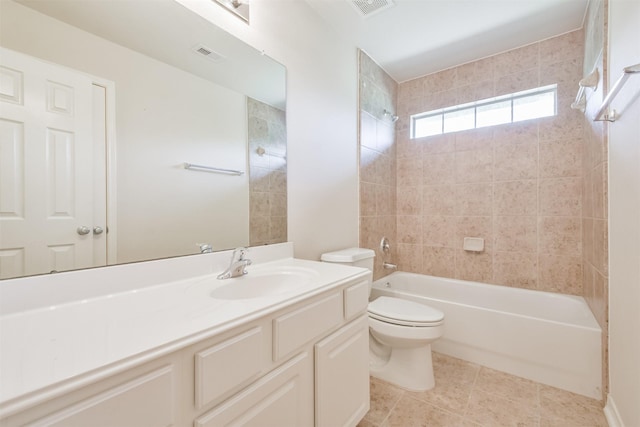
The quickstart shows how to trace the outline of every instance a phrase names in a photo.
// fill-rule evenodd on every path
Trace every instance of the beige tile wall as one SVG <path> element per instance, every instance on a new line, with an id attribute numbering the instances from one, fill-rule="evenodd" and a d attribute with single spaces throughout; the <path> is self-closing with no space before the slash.
<path id="1" fill-rule="evenodd" d="M 567 34 L 400 84 L 398 89 L 397 158 L 397 219 L 398 259 L 401 270 L 525 288 L 579 295 L 583 295 L 583 153 L 585 124 L 582 113 L 569 108 L 576 95 L 577 82 L 582 78 L 584 36 L 582 30 Z M 545 85 L 558 83 L 558 115 L 554 117 L 412 140 L 409 136 L 409 115 Z M 461 249 L 464 236 L 485 238 L 485 252 L 469 253 Z"/>
<path id="2" fill-rule="evenodd" d="M 272 243 L 287 242 L 287 184 L 286 161 L 286 127 L 285 112 L 254 99 L 247 98 L 249 155 L 250 201 L 250 246 Z M 259 147 L 267 152 L 261 156 L 258 152 Z"/>
<path id="3" fill-rule="evenodd" d="M 396 214 L 396 178 L 395 125 L 383 114 L 385 109 L 395 114 L 395 102 L 397 94 L 397 83 L 361 50 L 359 54 L 360 74 L 360 124 L 359 128 L 360 168 L 360 246 L 376 250 L 374 280 L 392 272 L 381 267 L 385 256 L 380 250 L 380 241 L 384 235 L 390 240 L 392 247 L 391 254 L 385 261 L 397 263 Z"/>
<path id="4" fill-rule="evenodd" d="M 608 347 L 608 196 L 607 192 L 608 182 L 608 142 L 606 122 L 594 122 L 592 119 L 600 106 L 606 92 L 607 77 L 606 60 L 606 2 L 602 0 L 590 1 L 585 22 L 585 63 L 583 69 L 584 75 L 588 75 L 595 68 L 599 69 L 600 80 L 595 91 L 587 91 L 588 100 L 584 118 L 583 183 L 582 227 L 583 231 L 583 275 L 584 279 L 583 294 L 603 330 L 603 360 L 605 364 L 603 371 L 604 392 L 608 387 L 607 351 Z"/>

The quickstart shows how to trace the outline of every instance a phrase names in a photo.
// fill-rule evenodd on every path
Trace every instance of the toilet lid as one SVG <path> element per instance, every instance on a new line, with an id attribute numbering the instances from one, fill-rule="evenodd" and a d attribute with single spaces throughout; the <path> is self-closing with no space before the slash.
<path id="1" fill-rule="evenodd" d="M 417 326 L 439 324 L 444 320 L 444 313 L 434 308 L 416 302 L 393 297 L 382 296 L 369 303 L 368 308 L 369 314 L 374 318 L 392 323 Z"/>

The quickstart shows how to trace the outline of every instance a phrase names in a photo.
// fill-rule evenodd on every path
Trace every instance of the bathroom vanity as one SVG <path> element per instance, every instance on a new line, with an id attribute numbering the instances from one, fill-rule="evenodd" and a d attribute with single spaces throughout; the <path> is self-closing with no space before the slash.
<path id="1" fill-rule="evenodd" d="M 2 394 L 0 404 L 0 425 L 5 426 L 218 426 L 222 425 L 289 426 L 355 426 L 369 409 L 368 326 L 366 311 L 371 274 L 367 270 L 289 258 L 272 259 L 272 254 L 248 268 L 249 274 L 238 279 L 216 280 L 214 275 L 230 252 L 195 257 L 214 261 L 211 273 L 79 300 L 0 316 Z M 292 252 L 287 244 L 281 245 L 280 254 Z"/>

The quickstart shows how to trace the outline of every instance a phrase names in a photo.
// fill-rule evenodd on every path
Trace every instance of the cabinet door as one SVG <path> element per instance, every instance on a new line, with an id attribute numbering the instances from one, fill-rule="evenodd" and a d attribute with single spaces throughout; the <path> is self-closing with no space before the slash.
<path id="1" fill-rule="evenodd" d="M 195 427 L 241 426 L 270 427 L 283 427 L 290 426 L 301 427 L 313 425 L 313 377 L 312 358 L 309 353 L 305 352 L 300 354 L 218 406 L 195 421 Z"/>
<path id="2" fill-rule="evenodd" d="M 323 427 L 356 426 L 369 409 L 369 343 L 368 320 L 367 315 L 362 315 L 352 322 L 321 341 L 315 345 L 316 408 L 316 427 Z"/>

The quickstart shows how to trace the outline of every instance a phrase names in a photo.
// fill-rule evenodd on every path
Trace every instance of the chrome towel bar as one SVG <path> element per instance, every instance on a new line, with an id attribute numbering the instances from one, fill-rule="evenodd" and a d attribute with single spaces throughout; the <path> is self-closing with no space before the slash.
<path id="1" fill-rule="evenodd" d="M 594 116 L 594 121 L 605 121 L 614 122 L 616 119 L 616 114 L 614 109 L 610 113 L 604 114 L 607 112 L 609 105 L 624 85 L 626 81 L 631 75 L 640 73 L 640 63 L 635 65 L 624 68 L 622 76 L 618 79 L 605 98 L 601 106 Z"/>
<path id="2" fill-rule="evenodd" d="M 184 165 L 184 169 L 194 170 L 198 170 L 216 173 L 220 173 L 232 175 L 244 175 L 244 172 L 237 170 L 227 169 L 208 166 L 202 165 L 193 164 L 185 162 Z"/>

